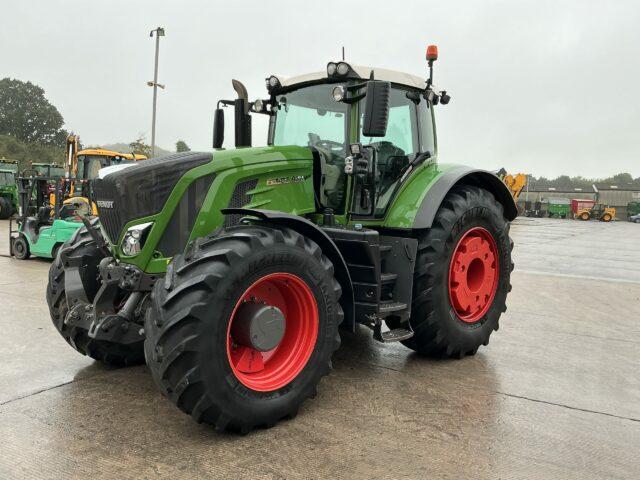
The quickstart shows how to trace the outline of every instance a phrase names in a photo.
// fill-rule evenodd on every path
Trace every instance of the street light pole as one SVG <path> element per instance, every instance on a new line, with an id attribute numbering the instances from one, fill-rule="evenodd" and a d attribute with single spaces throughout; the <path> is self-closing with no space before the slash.
<path id="1" fill-rule="evenodd" d="M 151 147 L 152 151 L 152 157 L 155 157 L 155 138 L 156 116 L 157 92 L 158 87 L 164 89 L 165 86 L 157 83 L 158 77 L 159 44 L 160 36 L 165 36 L 164 28 L 158 27 L 150 32 L 150 37 L 153 37 L 154 31 L 156 34 L 155 57 L 154 72 L 154 78 L 152 82 L 147 82 L 147 85 L 153 86 L 153 96 L 152 119 Z"/>

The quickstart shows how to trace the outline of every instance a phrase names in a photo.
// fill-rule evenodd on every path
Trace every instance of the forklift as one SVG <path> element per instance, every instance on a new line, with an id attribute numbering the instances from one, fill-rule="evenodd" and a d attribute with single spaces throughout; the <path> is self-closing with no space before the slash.
<path id="1" fill-rule="evenodd" d="M 55 258 L 58 250 L 63 243 L 70 239 L 79 228 L 83 226 L 83 218 L 91 217 L 91 205 L 86 199 L 79 197 L 71 198 L 64 200 L 61 191 L 63 184 L 61 179 L 34 175 L 18 177 L 18 216 L 14 222 L 11 218 L 9 227 L 10 243 L 10 255 L 19 260 L 26 260 L 33 256 L 44 258 Z"/>

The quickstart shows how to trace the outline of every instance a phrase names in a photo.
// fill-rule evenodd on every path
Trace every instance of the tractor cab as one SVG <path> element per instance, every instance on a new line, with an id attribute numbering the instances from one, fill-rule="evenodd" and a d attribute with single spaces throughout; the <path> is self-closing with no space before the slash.
<path id="1" fill-rule="evenodd" d="M 438 103 L 447 104 L 450 99 L 446 92 L 434 90 L 432 83 L 432 67 L 438 53 L 431 50 L 428 55 L 430 75 L 426 78 L 385 69 L 352 65 L 345 62 L 330 62 L 324 71 L 287 78 L 276 74 L 265 79 L 270 98 L 247 103 L 246 89 L 237 81 L 232 81 L 239 98 L 235 101 L 221 100 L 216 111 L 214 126 L 214 148 L 222 148 L 224 117 L 221 107 L 235 105 L 236 146 L 251 146 L 250 113 L 269 114 L 268 145 L 275 147 L 297 146 L 311 148 L 315 162 L 314 181 L 316 201 L 320 210 L 331 215 L 337 215 L 342 223 L 357 219 L 379 220 L 384 217 L 392 200 L 413 169 L 427 160 L 436 161 L 436 138 L 432 106 Z"/>

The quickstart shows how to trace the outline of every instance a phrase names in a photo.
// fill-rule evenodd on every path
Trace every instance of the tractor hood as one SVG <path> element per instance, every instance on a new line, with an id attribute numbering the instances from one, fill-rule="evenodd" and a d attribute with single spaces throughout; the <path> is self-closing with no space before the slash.
<path id="1" fill-rule="evenodd" d="M 274 164 L 273 170 L 275 176 L 283 164 L 292 165 L 310 164 L 313 158 L 311 148 L 295 146 L 279 146 L 277 147 L 257 147 L 228 150 L 218 150 L 214 152 L 183 152 L 130 164 L 107 167 L 100 170 L 98 178 L 94 181 L 93 189 L 99 215 L 103 229 L 112 243 L 117 243 L 123 229 L 129 222 L 158 214 L 163 210 L 172 193 L 206 178 L 206 184 L 210 186 L 214 178 L 219 177 L 221 182 L 226 183 L 224 179 L 235 174 L 250 175 L 257 169 L 264 170 L 266 164 Z"/>

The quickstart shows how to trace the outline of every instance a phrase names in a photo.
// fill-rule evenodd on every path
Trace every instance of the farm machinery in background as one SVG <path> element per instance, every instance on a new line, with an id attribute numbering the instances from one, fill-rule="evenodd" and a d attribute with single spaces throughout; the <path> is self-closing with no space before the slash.
<path id="1" fill-rule="evenodd" d="M 10 254 L 18 259 L 28 259 L 31 255 L 47 258 L 54 258 L 59 247 L 70 238 L 83 224 L 83 219 L 91 219 L 97 215 L 97 208 L 92 199 L 92 185 L 102 167 L 127 164 L 146 159 L 145 156 L 128 154 L 101 149 L 91 149 L 79 150 L 79 136 L 69 135 L 66 142 L 66 157 L 64 167 L 45 164 L 33 164 L 17 181 L 19 212 L 15 225 L 10 221 Z"/>
<path id="2" fill-rule="evenodd" d="M 518 200 L 521 193 L 527 184 L 528 179 L 526 174 L 522 173 L 512 174 L 508 173 L 505 168 L 501 168 L 496 174 L 508 188 L 518 209 L 518 214 L 520 215 L 526 212 L 526 205 L 524 210 L 518 206 Z"/>
<path id="3" fill-rule="evenodd" d="M 588 205 L 582 200 L 583 204 L 576 207 L 574 211 L 574 218 L 584 221 L 588 221 L 594 219 L 605 222 L 609 222 L 616 218 L 616 208 L 605 205 L 599 202 L 600 197 L 600 193 L 598 189 L 595 185 L 592 185 L 595 195 L 592 205 Z"/>
<path id="4" fill-rule="evenodd" d="M 4 158 L 0 160 L 0 219 L 7 219 L 18 210 L 18 188 L 16 182 L 16 176 L 18 169 L 18 162 L 13 160 L 8 160 Z"/>

